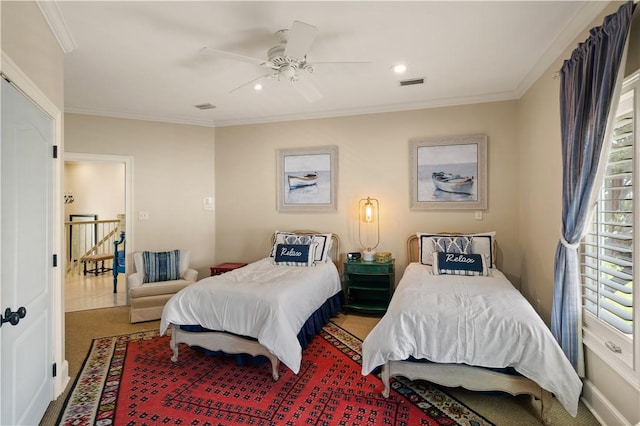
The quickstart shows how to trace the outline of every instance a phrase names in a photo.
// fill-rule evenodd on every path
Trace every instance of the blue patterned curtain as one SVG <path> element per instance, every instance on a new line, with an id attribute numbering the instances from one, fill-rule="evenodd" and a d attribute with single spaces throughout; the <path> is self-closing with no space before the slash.
<path id="1" fill-rule="evenodd" d="M 578 373 L 583 374 L 581 327 L 582 308 L 578 248 L 591 213 L 593 196 L 602 184 L 602 173 L 598 174 L 599 163 L 605 146 L 607 124 L 614 100 L 614 93 L 621 83 L 617 78 L 623 62 L 626 40 L 629 32 L 634 3 L 630 1 L 620 7 L 616 13 L 606 17 L 602 26 L 591 29 L 589 38 L 578 46 L 562 66 L 560 96 L 563 172 L 562 215 L 562 236 L 557 248 L 555 259 L 554 290 L 551 320 L 551 331 Z"/>

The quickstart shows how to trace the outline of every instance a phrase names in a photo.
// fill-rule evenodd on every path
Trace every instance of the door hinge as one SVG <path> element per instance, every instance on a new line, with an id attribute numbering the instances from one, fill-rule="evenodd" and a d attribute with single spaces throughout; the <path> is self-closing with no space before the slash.
<path id="1" fill-rule="evenodd" d="M 57 263 L 58 263 L 57 258 L 57 254 L 53 254 L 53 267 L 57 267 L 58 266 Z"/>
<path id="2" fill-rule="evenodd" d="M 57 363 L 53 363 L 52 370 L 52 377 L 56 377 L 57 375 Z"/>
<path id="3" fill-rule="evenodd" d="M 58 147 L 57 145 L 53 145 L 53 158 L 56 159 L 58 158 Z"/>

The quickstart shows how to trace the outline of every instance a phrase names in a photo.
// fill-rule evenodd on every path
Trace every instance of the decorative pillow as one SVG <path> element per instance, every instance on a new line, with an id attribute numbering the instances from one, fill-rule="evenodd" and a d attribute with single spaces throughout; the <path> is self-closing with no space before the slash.
<path id="1" fill-rule="evenodd" d="M 447 236 L 443 237 L 433 237 L 434 250 L 437 252 L 460 253 L 468 253 L 471 246 L 471 238 L 466 236 Z"/>
<path id="2" fill-rule="evenodd" d="M 315 256 L 315 262 L 326 262 L 329 257 L 329 253 L 332 243 L 332 234 L 298 234 L 287 232 L 276 231 L 273 245 L 270 253 L 270 257 L 275 257 L 276 250 L 278 244 L 309 244 L 316 243 Z"/>
<path id="3" fill-rule="evenodd" d="M 433 272 L 435 275 L 444 274 L 472 276 L 487 276 L 489 271 L 486 264 L 485 257 L 480 254 L 450 253 L 444 252 L 433 252 Z"/>
<path id="4" fill-rule="evenodd" d="M 276 251 L 274 258 L 274 263 L 278 265 L 297 266 L 315 266 L 315 257 L 316 243 L 312 244 L 277 244 Z"/>
<path id="5" fill-rule="evenodd" d="M 489 268 L 496 268 L 496 257 L 494 251 L 493 252 L 494 246 L 495 232 L 488 232 L 490 233 L 474 234 L 470 235 L 472 242 L 471 253 L 481 254 L 485 256 L 487 260 Z"/>
<path id="6" fill-rule="evenodd" d="M 493 252 L 494 240 L 496 232 L 491 232 L 474 234 L 452 235 L 429 233 L 417 233 L 419 248 L 419 260 L 421 264 L 429 265 L 433 265 L 434 239 L 446 237 L 469 237 L 471 240 L 471 246 L 468 253 L 481 254 L 485 256 L 490 268 L 495 267 L 495 255 Z"/>
<path id="7" fill-rule="evenodd" d="M 180 250 L 172 250 L 174 251 L 160 252 L 151 252 L 143 251 L 144 275 L 143 283 L 168 281 L 180 279 Z"/>
<path id="8" fill-rule="evenodd" d="M 332 246 L 332 236 L 331 232 L 326 234 L 314 234 L 314 241 L 317 245 L 316 252 L 316 262 L 327 262 L 329 259 L 329 252 Z"/>

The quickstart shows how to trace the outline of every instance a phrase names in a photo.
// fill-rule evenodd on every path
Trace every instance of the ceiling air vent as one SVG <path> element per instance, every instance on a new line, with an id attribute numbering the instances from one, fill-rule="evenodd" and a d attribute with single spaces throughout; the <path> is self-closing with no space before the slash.
<path id="1" fill-rule="evenodd" d="M 213 109 L 217 107 L 216 106 L 211 104 L 212 103 L 202 103 L 204 104 L 193 105 L 197 108 L 201 110 Z"/>
<path id="2" fill-rule="evenodd" d="M 418 85 L 424 84 L 424 78 L 416 78 L 414 79 L 402 80 L 400 81 L 400 85 L 401 87 L 405 86 Z"/>

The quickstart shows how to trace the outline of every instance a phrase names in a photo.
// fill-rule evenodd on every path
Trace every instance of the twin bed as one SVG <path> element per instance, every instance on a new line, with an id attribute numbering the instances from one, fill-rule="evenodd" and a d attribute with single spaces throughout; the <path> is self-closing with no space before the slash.
<path id="1" fill-rule="evenodd" d="M 363 355 L 362 374 L 369 374 L 380 365 L 385 397 L 390 393 L 390 377 L 402 376 L 412 380 L 420 379 L 449 387 L 461 387 L 475 391 L 504 391 L 513 395 L 528 394 L 541 400 L 541 419 L 548 425 L 553 393 L 570 415 L 575 416 L 582 383 L 549 330 L 530 304 L 495 266 L 496 247 L 493 233 L 470 236 L 473 245 L 469 253 L 479 253 L 486 260 L 486 268 L 483 275 L 465 275 L 458 275 L 450 270 L 444 274 L 433 251 L 434 240 L 443 236 L 431 234 L 417 234 L 408 239 L 410 262 L 398 285 L 386 314 L 366 338 L 362 347 Z"/>
<path id="2" fill-rule="evenodd" d="M 161 335 L 171 328 L 171 345 L 174 363 L 178 359 L 180 343 L 229 354 L 264 355 L 271 363 L 273 380 L 279 379 L 278 369 L 281 362 L 297 374 L 300 367 L 303 347 L 327 322 L 341 310 L 342 294 L 340 275 L 336 264 L 339 260 L 340 246 L 339 238 L 335 235 L 306 231 L 276 232 L 272 249 L 268 257 L 221 275 L 206 278 L 180 291 L 168 301 L 163 310 L 160 327 Z M 301 253 L 305 245 L 312 248 L 307 258 L 299 262 L 279 259 L 277 249 L 291 249 L 296 253 Z"/>
<path id="3" fill-rule="evenodd" d="M 363 342 L 362 374 L 366 376 L 380 367 L 385 396 L 389 395 L 392 376 L 403 376 L 411 380 L 421 379 L 445 386 L 466 388 L 470 390 L 503 391 L 513 394 L 529 394 L 541 400 L 541 417 L 547 424 L 553 393 L 569 414 L 575 416 L 582 383 L 545 324 L 527 301 L 495 266 L 495 233 L 443 237 L 438 234 L 418 234 L 408 239 L 410 263 L 406 269 L 385 315 Z M 204 279 L 177 293 L 165 306 L 161 320 L 161 335 L 171 328 L 172 360 L 177 361 L 179 343 L 232 354 L 264 355 L 270 360 L 274 381 L 279 378 L 278 368 L 281 361 L 297 375 L 306 342 L 319 332 L 324 324 L 341 310 L 342 290 L 338 266 L 340 258 L 339 240 L 336 235 L 302 231 L 291 233 L 275 233 L 273 249 L 268 257 L 225 274 Z M 309 263 L 290 265 L 286 262 L 277 262 L 276 251 L 291 243 L 311 243 L 311 247 L 318 247 L 315 257 L 309 254 Z M 462 262 L 464 271 L 452 271 L 450 263 L 443 264 L 448 250 L 473 254 L 446 258 Z M 480 265 L 479 272 L 468 268 L 472 256 Z"/>

